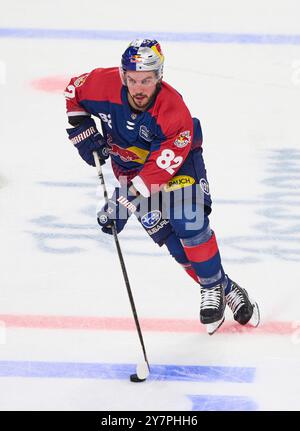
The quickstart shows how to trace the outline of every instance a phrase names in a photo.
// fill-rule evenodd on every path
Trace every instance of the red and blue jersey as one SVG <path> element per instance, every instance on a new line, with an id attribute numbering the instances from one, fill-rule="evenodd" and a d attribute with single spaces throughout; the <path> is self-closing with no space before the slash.
<path id="1" fill-rule="evenodd" d="M 92 115 L 98 117 L 101 122 L 103 135 L 106 139 L 111 157 L 113 170 L 117 178 L 122 175 L 127 177 L 144 196 L 149 195 L 152 187 L 160 187 L 171 179 L 181 167 L 190 152 L 193 140 L 193 121 L 190 113 L 179 93 L 169 85 L 163 81 L 155 99 L 146 111 L 142 112 L 133 111 L 129 104 L 127 96 L 127 87 L 122 84 L 118 68 L 98 68 L 87 74 L 72 78 L 65 92 L 67 103 L 67 116 L 86 115 Z"/>

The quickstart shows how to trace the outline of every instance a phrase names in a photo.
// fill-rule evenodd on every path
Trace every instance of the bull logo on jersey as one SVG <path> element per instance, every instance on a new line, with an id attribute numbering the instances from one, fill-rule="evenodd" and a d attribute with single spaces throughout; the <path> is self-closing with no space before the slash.
<path id="1" fill-rule="evenodd" d="M 149 151 L 133 146 L 127 148 L 123 148 L 113 143 L 113 139 L 111 135 L 109 133 L 107 136 L 108 151 L 111 155 L 118 156 L 122 161 L 127 162 L 133 162 L 141 164 L 145 164 L 144 163 L 149 153 Z"/>
<path id="2" fill-rule="evenodd" d="M 157 210 L 152 210 L 154 211 L 149 212 L 143 216 L 142 215 L 141 222 L 142 224 L 146 229 L 150 229 L 157 225 L 161 219 L 162 216 L 161 211 Z"/>
<path id="3" fill-rule="evenodd" d="M 110 154 L 117 156 L 119 156 L 121 160 L 126 162 L 135 161 L 137 158 L 138 160 L 138 155 L 134 152 L 130 150 L 122 148 L 115 144 L 112 144 L 109 150 Z"/>
<path id="4" fill-rule="evenodd" d="M 191 134 L 189 130 L 183 132 L 182 131 L 176 139 L 174 143 L 175 146 L 179 148 L 183 148 L 188 145 L 191 141 Z"/>

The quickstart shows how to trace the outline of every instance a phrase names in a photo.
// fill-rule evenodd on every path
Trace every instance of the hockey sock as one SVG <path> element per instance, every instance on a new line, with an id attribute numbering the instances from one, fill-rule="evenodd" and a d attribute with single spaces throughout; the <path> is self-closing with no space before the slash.
<path id="1" fill-rule="evenodd" d="M 228 295 L 230 292 L 232 288 L 232 281 L 228 276 L 226 273 L 224 282 L 225 284 L 225 295 Z"/>
<path id="2" fill-rule="evenodd" d="M 182 264 L 182 265 L 187 274 L 199 285 L 199 280 L 197 275 L 191 264 L 192 263 L 190 263 Z"/>
<path id="3" fill-rule="evenodd" d="M 188 259 L 186 255 L 182 244 L 179 239 L 174 232 L 167 238 L 167 239 L 165 243 L 171 255 L 184 269 L 189 276 L 198 284 L 199 284 L 199 280 L 197 275 L 194 269 Z"/>
<path id="4" fill-rule="evenodd" d="M 207 288 L 213 287 L 223 282 L 225 275 L 221 263 L 221 259 L 215 235 L 208 225 L 205 229 L 193 237 L 182 239 L 181 241 L 183 245 L 185 253 L 198 277 L 201 285 Z"/>

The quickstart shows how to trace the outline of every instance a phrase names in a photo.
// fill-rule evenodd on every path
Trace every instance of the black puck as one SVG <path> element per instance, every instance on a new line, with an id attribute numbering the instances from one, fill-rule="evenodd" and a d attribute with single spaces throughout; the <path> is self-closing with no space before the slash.
<path id="1" fill-rule="evenodd" d="M 140 379 L 137 375 L 138 374 L 133 374 L 131 375 L 130 376 L 130 381 L 133 382 L 143 382 L 147 379 L 146 378 L 144 379 Z"/>

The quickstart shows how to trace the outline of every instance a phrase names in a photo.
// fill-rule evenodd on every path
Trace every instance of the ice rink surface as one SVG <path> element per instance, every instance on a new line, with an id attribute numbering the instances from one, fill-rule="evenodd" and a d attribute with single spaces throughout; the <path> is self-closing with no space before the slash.
<path id="1" fill-rule="evenodd" d="M 300 410 L 300 273 L 300 134 L 299 123 L 300 101 L 300 9 L 298 1 L 180 1 L 125 2 L 121 1 L 11 1 L 1 4 L 0 29 L 0 155 L 0 227 L 1 231 L 0 312 L 0 410 L 168 410 L 181 411 L 214 410 Z M 119 65 L 121 54 L 132 39 L 141 35 L 159 38 L 166 57 L 164 79 L 181 93 L 193 116 L 200 117 L 204 135 L 204 155 L 214 202 L 211 224 L 216 233 L 226 272 L 249 291 L 260 304 L 262 320 L 258 329 L 240 327 L 229 313 L 221 330 L 210 338 L 199 324 L 200 290 L 167 254 L 166 250 L 156 247 L 133 218 L 120 237 L 152 372 L 146 383 L 132 384 L 128 378 L 142 356 L 121 271 L 112 238 L 108 238 L 97 228 L 95 212 L 102 197 L 95 170 L 85 165 L 67 139 L 63 88 L 70 78 L 95 68 Z M 103 171 L 111 189 L 115 184 L 108 164 Z"/>

